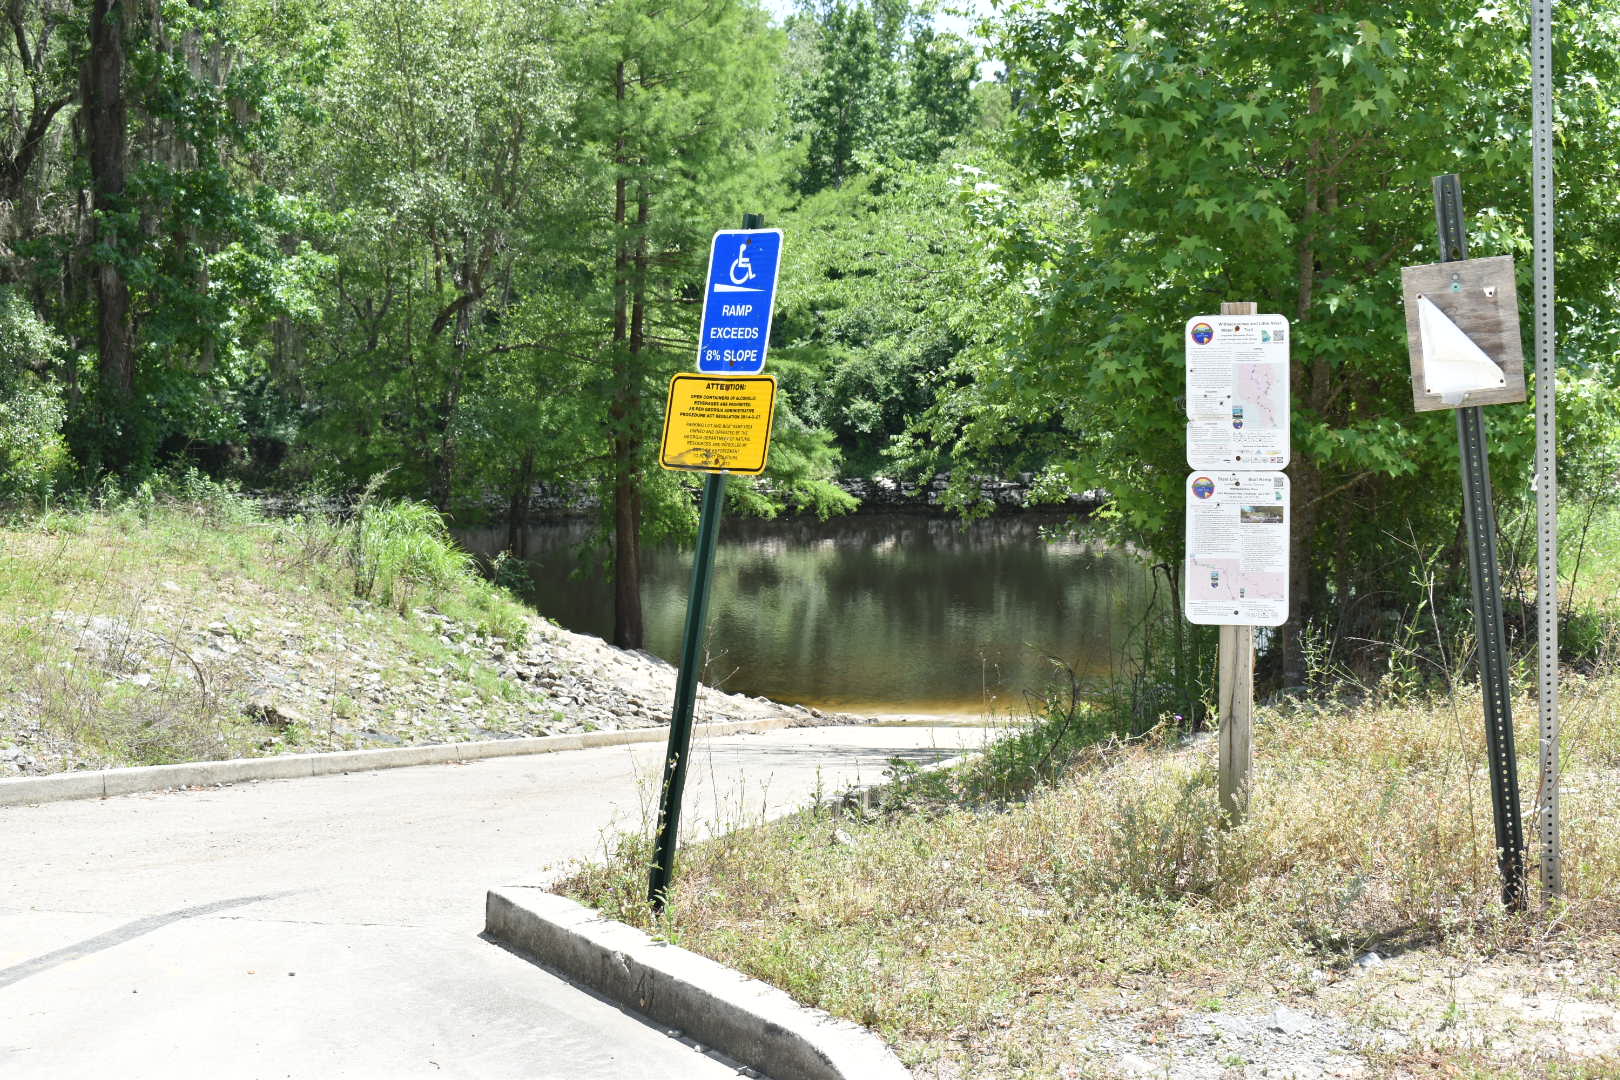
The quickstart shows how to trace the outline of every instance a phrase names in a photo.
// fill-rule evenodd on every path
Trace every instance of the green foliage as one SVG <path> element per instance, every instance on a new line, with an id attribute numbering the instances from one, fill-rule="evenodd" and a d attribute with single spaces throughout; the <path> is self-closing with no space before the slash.
<path id="1" fill-rule="evenodd" d="M 306 329 L 294 340 L 307 399 L 320 403 L 299 439 L 308 461 L 342 448 L 341 467 L 352 483 L 393 468 L 396 490 L 428 493 L 441 508 L 449 508 L 467 455 L 490 456 L 490 444 L 532 434 L 512 415 L 537 397 L 538 386 L 499 364 L 507 311 L 514 301 L 514 263 L 535 251 L 553 208 L 556 142 L 565 104 L 555 55 L 542 42 L 553 28 L 554 9 L 544 4 L 402 4 L 389 0 L 347 0 L 334 8 L 343 44 L 310 96 L 312 108 L 293 128 L 277 163 L 285 183 L 319 208 L 317 241 L 325 270 Z"/>
<path id="2" fill-rule="evenodd" d="M 766 472 L 761 480 L 748 484 L 734 484 L 729 487 L 734 502 L 757 516 L 774 516 L 784 510 L 813 514 L 822 520 L 854 510 L 858 502 L 834 482 L 844 457 L 835 446 L 833 432 L 807 423 L 792 407 L 791 397 L 779 393 Z"/>
<path id="3" fill-rule="evenodd" d="M 375 601 L 404 615 L 418 606 L 436 609 L 484 633 L 520 644 L 526 637 L 527 617 L 505 588 L 481 577 L 474 559 L 455 544 L 439 511 L 426 504 L 404 500 L 376 500 L 375 493 L 382 481 L 376 477 L 354 509 L 352 518 L 341 525 L 330 540 L 345 551 L 355 598 Z"/>
<path id="4" fill-rule="evenodd" d="M 424 504 L 401 501 L 385 501 L 373 504 L 363 502 L 356 511 L 351 533 L 350 557 L 354 570 L 354 592 L 358 598 L 373 599 L 405 613 L 417 593 L 430 602 L 436 594 L 464 581 L 471 575 L 472 558 L 455 546 L 437 510 Z"/>
<path id="5" fill-rule="evenodd" d="M 802 70 L 791 72 L 790 112 L 807 154 L 797 185 L 806 195 L 838 187 L 885 159 L 930 163 L 976 120 L 977 110 L 972 90 L 974 50 L 957 35 L 936 31 L 927 14 L 899 0 L 837 0 L 818 8 L 807 8 L 789 21 L 789 32 L 811 57 Z"/>
<path id="6" fill-rule="evenodd" d="M 69 470 L 68 448 L 61 433 L 66 410 L 59 391 L 40 377 L 40 373 L 50 368 L 65 345 L 37 316 L 30 306 L 12 290 L 0 288 L 0 503 L 23 500 L 38 502 L 48 498 Z"/>
<path id="7" fill-rule="evenodd" d="M 124 84 L 132 129 L 124 189 L 101 210 L 98 255 L 128 283 L 135 327 L 134 392 L 130 401 L 110 394 L 86 394 L 71 427 L 76 451 L 85 465 L 140 473 L 158 466 L 177 444 L 239 445 L 264 429 L 253 422 L 264 409 L 271 351 L 254 346 L 278 321 L 308 311 L 308 291 L 321 263 L 296 234 L 303 223 L 301 209 L 261 181 L 259 154 L 274 141 L 280 116 L 271 74 L 281 57 L 246 48 L 253 20 L 235 17 L 224 4 L 194 4 L 165 0 L 140 19 L 123 20 Z M 68 310 L 59 318 L 77 334 L 94 325 L 91 312 Z M 46 296 L 53 265 L 36 266 Z"/>
<path id="8" fill-rule="evenodd" d="M 1000 30 L 1014 96 L 1013 167 L 962 186 L 987 252 L 976 294 L 1002 298 L 998 338 L 962 356 L 960 389 L 944 394 L 923 434 L 962 461 L 1005 462 L 1011 445 L 1046 458 L 1074 489 L 1103 488 L 1114 496 L 1112 520 L 1122 535 L 1172 562 L 1180 550 L 1182 322 L 1227 300 L 1250 300 L 1293 321 L 1293 453 L 1298 626 L 1339 600 L 1403 586 L 1407 570 L 1384 559 L 1390 526 L 1409 523 L 1425 545 L 1455 531 L 1455 488 L 1434 478 L 1454 475 L 1455 443 L 1449 416 L 1412 415 L 1398 280 L 1401 264 L 1434 260 L 1429 178 L 1453 170 L 1463 175 L 1475 254 L 1515 253 L 1528 274 L 1524 25 L 1516 8 L 1481 16 L 1473 3 L 1363 5 L 1354 16 L 1273 0 L 1227 4 L 1182 0 L 1119 16 L 1116 4 L 1077 1 L 1014 7 Z M 1616 6 L 1606 3 L 1590 22 L 1564 27 L 1565 104 L 1559 175 L 1582 193 L 1561 209 L 1583 238 L 1616 236 L 1611 161 L 1620 131 L 1604 89 L 1615 64 Z M 1600 324 L 1613 294 L 1585 239 L 1565 251 L 1559 279 L 1565 324 Z M 1529 452 L 1530 411 L 1494 409 L 1492 455 L 1501 489 L 1520 485 Z M 1567 339 L 1573 348 L 1591 339 L 1583 328 Z M 1608 353 L 1578 352 L 1590 364 Z"/>
<path id="9" fill-rule="evenodd" d="M 854 474 L 889 471 L 893 438 L 916 422 L 931 403 L 940 372 L 949 368 L 973 329 L 960 298 L 973 281 L 968 271 L 976 259 L 976 244 L 954 199 L 950 173 L 944 167 L 881 166 L 844 184 L 809 197 L 783 222 L 788 233 L 772 363 L 803 422 L 831 432 Z M 901 461 L 902 470 L 932 475 L 936 461 Z"/>

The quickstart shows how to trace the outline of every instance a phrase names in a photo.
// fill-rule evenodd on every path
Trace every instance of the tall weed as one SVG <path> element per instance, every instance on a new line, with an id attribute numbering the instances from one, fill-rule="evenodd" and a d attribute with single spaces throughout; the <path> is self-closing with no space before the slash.
<path id="1" fill-rule="evenodd" d="M 439 513 L 429 505 L 404 501 L 393 501 L 361 506 L 352 524 L 350 538 L 350 558 L 354 574 L 354 593 L 361 599 L 374 599 L 403 613 L 409 609 L 413 597 L 420 595 L 428 603 L 469 579 L 474 571 L 471 557 L 456 547 Z"/>
<path id="2" fill-rule="evenodd" d="M 373 501 L 375 481 L 357 504 L 352 519 L 343 526 L 355 597 L 376 601 L 405 615 L 414 606 L 433 606 L 486 634 L 520 643 L 527 632 L 527 614 L 505 589 L 482 578 L 473 557 L 456 546 L 439 511 L 426 504 L 401 500 Z"/>

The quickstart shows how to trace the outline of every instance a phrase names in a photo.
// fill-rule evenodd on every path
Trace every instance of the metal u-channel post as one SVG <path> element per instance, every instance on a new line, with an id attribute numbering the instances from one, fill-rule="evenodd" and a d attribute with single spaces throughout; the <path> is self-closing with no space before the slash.
<path id="1" fill-rule="evenodd" d="M 1480 406 L 1457 410 L 1464 488 L 1464 512 L 1467 523 L 1471 580 L 1475 612 L 1499 866 L 1503 879 L 1503 902 L 1511 908 L 1524 907 L 1525 876 L 1522 827 L 1510 700 L 1511 688 L 1505 643 L 1495 533 L 1495 523 L 1484 419 Z"/>
<path id="2" fill-rule="evenodd" d="M 668 742 L 663 767 L 653 860 L 649 872 L 648 901 L 654 912 L 663 910 L 673 872 L 678 842 L 682 800 L 689 761 L 696 693 L 700 681 L 709 600 L 726 480 L 724 473 L 709 473 L 705 479 L 697 541 Z M 745 214 L 742 228 L 761 229 L 765 221 L 761 215 Z"/>
<path id="3" fill-rule="evenodd" d="M 1536 483 L 1538 524 L 1537 598 L 1539 646 L 1540 783 L 1538 789 L 1536 826 L 1540 842 L 1540 875 L 1544 902 L 1562 893 L 1559 811 L 1560 726 L 1558 703 L 1557 510 L 1556 432 L 1556 373 L 1554 279 L 1554 224 L 1553 0 L 1533 0 L 1531 17 L 1533 210 L 1535 305 Z"/>
<path id="4" fill-rule="evenodd" d="M 660 806 L 653 861 L 649 876 L 648 901 L 655 911 L 662 910 L 673 870 L 678 840 L 682 797 L 688 768 L 696 692 L 700 680 L 709 595 L 726 478 L 722 473 L 706 476 L 692 578 L 666 756 L 663 765 Z"/>
<path id="5" fill-rule="evenodd" d="M 1503 880 L 1503 903 L 1517 910 L 1525 905 L 1525 876 L 1522 827 L 1511 711 L 1511 687 L 1507 660 L 1485 421 L 1481 406 L 1456 409 L 1472 595 L 1475 617 L 1498 860 Z M 1462 211 L 1460 179 L 1454 173 L 1434 179 L 1435 201 L 1442 262 L 1467 259 L 1467 241 Z"/>

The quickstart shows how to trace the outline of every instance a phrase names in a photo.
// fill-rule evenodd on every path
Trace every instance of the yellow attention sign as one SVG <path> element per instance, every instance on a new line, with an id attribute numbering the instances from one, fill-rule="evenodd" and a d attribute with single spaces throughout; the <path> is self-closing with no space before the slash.
<path id="1" fill-rule="evenodd" d="M 677 373 L 670 384 L 660 462 L 665 469 L 754 474 L 762 473 L 767 461 L 774 410 L 776 379 L 769 375 L 732 376 Z"/>

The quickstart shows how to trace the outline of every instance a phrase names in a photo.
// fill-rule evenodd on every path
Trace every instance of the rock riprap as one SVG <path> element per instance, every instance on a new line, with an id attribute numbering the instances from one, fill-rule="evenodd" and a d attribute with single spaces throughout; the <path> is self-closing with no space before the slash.
<path id="1" fill-rule="evenodd" d="M 651 654 L 623 650 L 535 617 L 522 644 L 487 635 L 437 612 L 418 609 L 405 617 L 361 604 L 336 611 L 313 603 L 308 611 L 268 606 L 251 582 L 228 582 L 200 611 L 198 598 L 159 588 L 114 615 L 55 611 L 10 628 L 30 642 L 30 663 L 13 665 L 0 687 L 0 776 L 194 759 L 525 737 L 656 726 L 669 723 L 675 668 Z M 794 723 L 832 723 L 854 719 L 703 687 L 697 705 L 701 723 L 784 717 Z"/>

